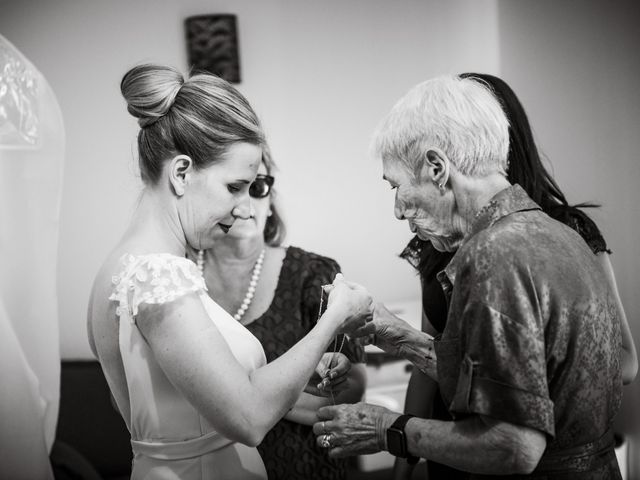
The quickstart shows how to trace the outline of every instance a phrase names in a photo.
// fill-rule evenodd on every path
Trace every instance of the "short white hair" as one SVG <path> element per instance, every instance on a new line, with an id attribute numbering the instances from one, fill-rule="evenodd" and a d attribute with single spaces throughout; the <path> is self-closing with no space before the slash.
<path id="1" fill-rule="evenodd" d="M 429 80 L 414 87 L 394 106 L 375 132 L 372 143 L 372 153 L 380 159 L 400 160 L 414 171 L 429 149 L 436 147 L 443 151 L 453 165 L 464 175 L 480 177 L 495 173 L 506 175 L 509 144 L 509 122 L 499 102 L 488 86 L 474 80 L 448 75 Z"/>

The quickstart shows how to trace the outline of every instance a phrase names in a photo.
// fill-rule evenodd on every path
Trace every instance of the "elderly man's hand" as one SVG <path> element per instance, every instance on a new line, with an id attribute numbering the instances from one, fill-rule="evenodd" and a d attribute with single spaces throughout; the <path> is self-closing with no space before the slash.
<path id="1" fill-rule="evenodd" d="M 386 352 L 396 357 L 408 359 L 420 370 L 434 380 L 438 381 L 436 354 L 434 348 L 433 336 L 415 329 L 391 312 L 381 303 L 378 303 L 374 306 L 373 315 L 373 320 L 351 332 L 351 337 L 359 339 L 360 344 L 372 343 Z"/>
<path id="2" fill-rule="evenodd" d="M 360 402 L 356 404 L 345 404 L 320 408 L 317 413 L 319 421 L 313 425 L 313 431 L 317 438 L 317 443 L 320 447 L 328 449 L 329 456 L 333 458 L 355 455 L 375 453 L 386 448 L 386 431 L 400 415 L 382 407 Z"/>
<path id="3" fill-rule="evenodd" d="M 406 322 L 399 318 L 388 310 L 385 305 L 381 303 L 377 303 L 374 308 L 373 321 L 375 328 L 375 345 L 390 354 L 397 356 L 401 356 L 400 347 L 404 338 L 403 331 L 409 326 Z"/>
<path id="4" fill-rule="evenodd" d="M 406 322 L 396 316 L 388 310 L 384 304 L 380 303 L 375 303 L 373 310 L 373 319 L 363 326 L 351 332 L 352 337 L 361 339 L 362 344 L 372 343 L 387 352 L 393 355 L 399 356 L 400 352 L 399 348 L 403 341 L 404 337 L 403 333 L 407 328 L 411 328 Z"/>
<path id="5" fill-rule="evenodd" d="M 338 273 L 335 278 L 332 284 L 323 286 L 325 291 L 329 293 L 327 308 L 337 312 L 343 321 L 340 330 L 341 333 L 350 334 L 351 331 L 363 327 L 367 322 L 371 320 L 373 312 L 373 300 L 367 289 L 356 283 L 345 280 L 342 274 Z"/>

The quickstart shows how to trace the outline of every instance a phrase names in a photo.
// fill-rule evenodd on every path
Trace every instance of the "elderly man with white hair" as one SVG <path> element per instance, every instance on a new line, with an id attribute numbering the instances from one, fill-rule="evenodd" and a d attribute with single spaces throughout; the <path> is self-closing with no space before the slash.
<path id="1" fill-rule="evenodd" d="M 320 445 L 328 448 L 330 457 L 363 454 L 384 450 L 413 462 L 422 457 L 469 472 L 471 478 L 499 478 L 572 479 L 613 479 L 621 477 L 614 453 L 611 425 L 620 405 L 622 386 L 620 366 L 620 326 L 615 302 L 594 256 L 578 234 L 544 214 L 519 185 L 510 185 L 506 178 L 508 146 L 508 121 L 490 89 L 472 80 L 447 75 L 419 84 L 397 103 L 381 125 L 373 140 L 374 153 L 383 161 L 384 179 L 396 190 L 395 216 L 408 221 L 412 231 L 441 251 L 457 252 L 438 277 L 448 301 L 448 320 L 442 336 L 435 339 L 410 327 L 379 304 L 370 323 L 351 332 L 355 336 L 374 335 L 376 345 L 388 352 L 408 359 L 440 384 L 441 393 L 454 421 L 420 419 L 363 403 L 322 408 L 318 412 L 319 422 L 313 426 Z"/>

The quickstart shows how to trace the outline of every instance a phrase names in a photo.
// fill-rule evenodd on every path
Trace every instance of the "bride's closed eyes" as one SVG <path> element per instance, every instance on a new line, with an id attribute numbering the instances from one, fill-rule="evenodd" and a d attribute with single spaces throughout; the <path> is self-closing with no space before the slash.
<path id="1" fill-rule="evenodd" d="M 227 184 L 227 188 L 230 193 L 234 194 L 239 193 L 245 190 L 250 184 L 251 183 L 247 181 L 243 181 Z"/>

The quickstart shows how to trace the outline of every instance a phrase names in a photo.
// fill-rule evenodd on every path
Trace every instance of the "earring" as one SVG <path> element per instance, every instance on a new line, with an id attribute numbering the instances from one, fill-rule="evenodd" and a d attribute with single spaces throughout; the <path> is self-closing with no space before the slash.
<path id="1" fill-rule="evenodd" d="M 439 183 L 441 184 L 438 184 L 438 188 L 442 191 L 446 190 L 445 189 L 445 185 L 443 183 Z"/>
<path id="2" fill-rule="evenodd" d="M 269 209 L 268 214 L 267 216 L 270 217 L 274 214 L 273 213 L 271 209 Z"/>

